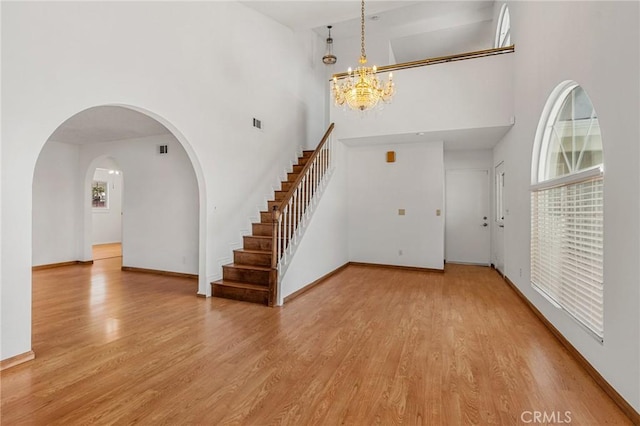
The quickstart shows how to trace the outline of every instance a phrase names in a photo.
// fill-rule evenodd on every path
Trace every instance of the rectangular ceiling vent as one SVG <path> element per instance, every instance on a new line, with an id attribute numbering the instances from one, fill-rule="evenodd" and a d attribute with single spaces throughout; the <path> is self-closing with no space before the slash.
<path id="1" fill-rule="evenodd" d="M 160 145 L 159 148 L 159 154 L 168 154 L 168 145 Z"/>
<path id="2" fill-rule="evenodd" d="M 257 128 L 258 129 L 262 129 L 262 127 L 261 120 L 254 118 L 253 119 L 253 127 Z"/>

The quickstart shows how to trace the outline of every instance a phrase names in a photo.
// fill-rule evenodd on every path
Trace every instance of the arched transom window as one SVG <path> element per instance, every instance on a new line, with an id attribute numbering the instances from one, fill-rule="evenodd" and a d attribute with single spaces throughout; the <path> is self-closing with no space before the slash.
<path id="1" fill-rule="evenodd" d="M 508 6 L 505 4 L 503 4 L 499 15 L 498 24 L 496 30 L 496 36 L 494 46 L 497 48 L 509 46 L 511 45 L 511 33 L 510 16 Z"/>
<path id="2" fill-rule="evenodd" d="M 604 177 L 603 148 L 599 122 L 595 109 L 583 88 L 573 81 L 565 81 L 556 88 L 547 102 L 539 123 L 534 146 L 532 170 L 531 227 L 531 284 L 556 306 L 564 310 L 601 341 L 604 334 L 603 307 L 603 183 Z"/>

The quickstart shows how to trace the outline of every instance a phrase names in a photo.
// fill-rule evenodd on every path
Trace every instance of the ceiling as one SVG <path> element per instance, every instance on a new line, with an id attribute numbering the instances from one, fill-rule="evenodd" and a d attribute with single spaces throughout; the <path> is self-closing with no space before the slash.
<path id="1" fill-rule="evenodd" d="M 367 0 L 365 5 L 366 27 L 367 35 L 373 33 L 383 39 L 388 39 L 397 63 L 406 62 L 489 48 L 493 47 L 494 30 L 494 0 L 441 1 L 437 0 L 407 1 L 385 1 Z M 324 39 L 327 35 L 327 25 L 332 25 L 332 35 L 335 47 L 351 38 L 360 38 L 360 0 L 327 1 L 323 0 L 302 1 L 241 1 L 246 5 L 295 30 L 313 30 Z M 350 146 L 411 143 L 430 141 L 444 141 L 444 150 L 491 149 L 507 133 L 511 126 L 424 132 L 420 136 L 415 133 L 356 138 L 343 141 Z"/>
<path id="2" fill-rule="evenodd" d="M 489 48 L 493 38 L 493 12 L 494 0 L 440 1 L 423 0 L 419 1 L 382 1 L 368 0 L 365 5 L 367 35 L 373 33 L 379 36 L 389 39 L 397 62 L 407 62 L 426 58 Z M 325 39 L 327 35 L 326 25 L 332 25 L 332 35 L 335 47 L 347 38 L 360 38 L 360 2 L 356 0 L 324 1 L 315 0 L 313 1 L 241 1 L 248 6 L 295 30 L 313 30 Z"/>
<path id="3" fill-rule="evenodd" d="M 354 19 L 359 23 L 360 15 L 360 1 L 350 0 L 338 0 L 332 1 L 322 0 L 306 1 L 240 1 L 244 4 L 295 30 L 302 30 L 318 28 L 324 28 L 328 25 L 335 25 L 337 28 L 339 23 L 343 23 Z M 368 0 L 365 6 L 367 15 L 378 15 L 385 12 L 405 8 L 403 7 L 423 3 L 419 1 L 374 1 Z M 342 36 L 338 31 L 334 36 Z"/>
<path id="4" fill-rule="evenodd" d="M 366 4 L 367 28 L 381 33 L 390 40 L 397 62 L 402 62 L 467 51 L 474 41 L 492 38 L 487 29 L 491 27 L 494 0 L 450 1 L 384 1 L 368 0 Z M 304 1 L 241 1 L 246 5 L 295 30 L 313 30 L 322 37 L 326 37 L 326 25 L 333 25 L 332 34 L 336 44 L 341 39 L 360 36 L 360 2 L 356 0 L 308 0 Z M 120 106 L 101 106 L 82 111 L 64 122 L 51 136 L 48 140 L 75 144 L 113 141 L 171 134 L 162 124 L 143 114 Z M 510 128 L 491 128 L 428 132 L 423 135 L 405 134 L 372 138 L 356 138 L 346 142 L 351 146 L 382 143 L 403 143 L 442 140 L 447 150 L 460 149 L 485 149 L 493 147 Z"/>
<path id="5" fill-rule="evenodd" d="M 60 125 L 48 140 L 79 145 L 87 143 L 96 143 L 139 138 L 170 134 L 169 130 L 157 121 L 143 114 L 124 107 L 114 106 L 101 106 L 87 109 L 73 116 Z"/>

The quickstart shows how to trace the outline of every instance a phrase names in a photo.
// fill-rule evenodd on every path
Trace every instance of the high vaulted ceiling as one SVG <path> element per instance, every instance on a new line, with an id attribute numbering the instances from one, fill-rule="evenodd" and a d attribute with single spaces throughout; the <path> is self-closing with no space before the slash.
<path id="1" fill-rule="evenodd" d="M 389 38 L 397 63 L 475 50 L 475 43 L 490 43 L 494 0 L 450 1 L 387 1 L 367 0 L 366 5 L 367 28 Z M 246 5 L 295 30 L 312 30 L 326 38 L 326 25 L 333 25 L 332 33 L 335 43 L 354 37 L 360 37 L 360 0 L 327 1 L 323 0 L 291 1 L 266 1 L 241 1 Z M 104 106 L 85 110 L 66 121 L 52 134 L 49 140 L 77 144 L 129 139 L 156 135 L 169 134 L 168 130 L 158 122 L 140 113 L 118 106 Z M 455 144 L 456 140 L 466 141 L 463 134 L 432 135 L 424 137 L 439 137 L 451 149 L 460 149 L 466 147 L 466 143 Z M 496 128 L 484 133 L 493 140 Z M 477 45 L 478 49 L 492 47 L 487 45 Z M 405 136 L 412 141 L 415 136 Z M 505 129 L 499 129 L 503 134 Z M 399 142 L 404 141 L 400 136 Z"/>
<path id="2" fill-rule="evenodd" d="M 493 36 L 493 0 L 449 1 L 383 1 L 367 0 L 365 6 L 367 33 L 384 34 L 390 41 L 397 62 L 404 62 L 474 50 L 490 48 Z M 327 36 L 326 25 L 332 25 L 332 35 L 336 46 L 341 40 L 360 36 L 360 2 L 352 0 L 331 1 L 316 0 L 312 1 L 241 1 L 246 5 L 295 30 L 314 29 L 322 38 Z"/>

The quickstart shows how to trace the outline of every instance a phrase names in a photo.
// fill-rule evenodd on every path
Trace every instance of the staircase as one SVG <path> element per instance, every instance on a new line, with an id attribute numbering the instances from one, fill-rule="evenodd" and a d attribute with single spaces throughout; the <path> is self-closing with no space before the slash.
<path id="1" fill-rule="evenodd" d="M 279 207 L 286 196 L 298 179 L 305 166 L 315 151 L 303 151 L 303 155 L 299 157 L 297 163 L 287 175 L 287 181 L 281 182 L 281 189 L 274 192 L 274 198 L 268 202 L 268 211 L 260 211 L 260 223 L 252 223 L 252 235 L 243 237 L 243 248 L 233 251 L 234 263 L 223 266 L 223 279 L 211 283 L 213 296 L 269 305 L 274 305 L 273 297 L 271 292 L 276 284 L 277 276 L 273 261 L 275 239 L 274 234 L 275 229 L 273 209 Z"/>

